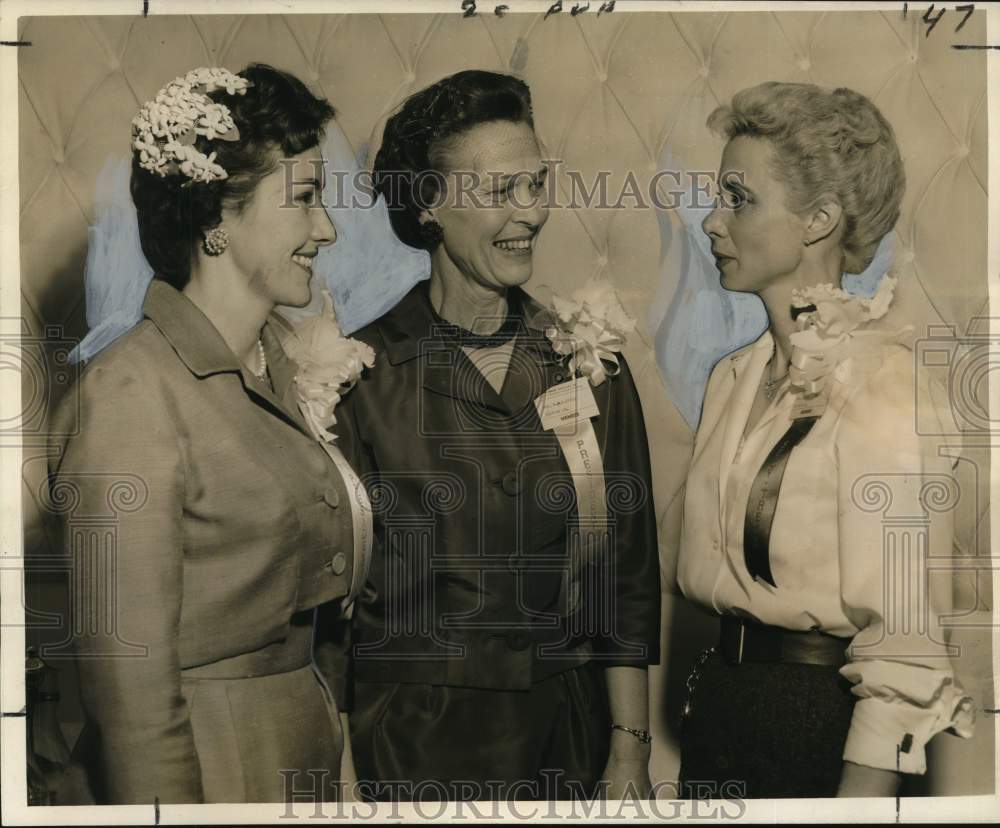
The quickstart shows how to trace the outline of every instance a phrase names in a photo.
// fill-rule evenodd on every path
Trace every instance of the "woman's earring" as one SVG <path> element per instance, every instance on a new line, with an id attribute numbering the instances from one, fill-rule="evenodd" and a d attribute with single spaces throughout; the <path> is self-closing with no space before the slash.
<path id="1" fill-rule="evenodd" d="M 221 227 L 211 228 L 205 235 L 204 242 L 204 249 L 207 254 L 211 256 L 217 256 L 224 252 L 228 247 L 229 243 L 229 236 L 227 231 Z"/>
<path id="2" fill-rule="evenodd" d="M 430 248 L 436 247 L 443 239 L 444 234 L 442 224 L 432 219 L 420 224 L 420 235 L 423 242 Z"/>

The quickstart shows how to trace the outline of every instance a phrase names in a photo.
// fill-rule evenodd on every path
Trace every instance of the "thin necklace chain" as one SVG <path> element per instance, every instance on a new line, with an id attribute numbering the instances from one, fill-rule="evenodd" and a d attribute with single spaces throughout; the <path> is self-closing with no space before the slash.
<path id="1" fill-rule="evenodd" d="M 789 371 L 787 367 L 783 373 L 778 378 L 771 378 L 768 376 L 774 359 L 773 353 L 771 358 L 768 362 L 766 369 L 764 391 L 765 398 L 770 401 L 774 398 L 779 387 L 783 381 L 788 375 Z"/>

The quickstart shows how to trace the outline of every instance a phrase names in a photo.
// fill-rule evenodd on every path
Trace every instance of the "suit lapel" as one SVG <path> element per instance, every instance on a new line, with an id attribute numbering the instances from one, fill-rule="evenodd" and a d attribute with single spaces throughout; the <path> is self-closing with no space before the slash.
<path id="1" fill-rule="evenodd" d="M 454 399 L 489 408 L 503 414 L 510 414 L 509 408 L 501 397 L 487 381 L 481 372 L 458 345 L 449 339 L 435 338 L 421 343 L 422 362 L 421 367 L 423 386 L 426 390 Z"/>
<path id="2" fill-rule="evenodd" d="M 769 358 L 773 343 L 769 332 L 765 332 L 763 336 L 747 350 L 729 359 L 732 373 L 733 390 L 726 398 L 727 409 L 723 419 L 723 436 L 720 459 L 719 478 L 719 502 L 720 514 L 724 504 L 724 500 L 730 469 L 745 428 L 756 393 L 763 368 Z"/>
<path id="3" fill-rule="evenodd" d="M 531 329 L 520 332 L 515 340 L 508 369 L 501 390 L 500 397 L 513 415 L 518 415 L 528 406 L 535 412 L 534 400 L 549 388 L 565 379 L 565 374 L 546 341 L 540 342 Z"/>
<path id="4" fill-rule="evenodd" d="M 478 368 L 455 341 L 443 335 L 430 303 L 428 283 L 424 282 L 414 287 L 393 309 L 376 322 L 390 363 L 399 364 L 412 359 L 420 360 L 419 372 L 422 386 L 429 392 L 490 409 L 506 416 L 523 416 L 524 409 L 544 390 L 562 379 L 559 365 L 543 333 L 549 318 L 543 306 L 519 288 L 511 288 L 508 295 L 510 301 L 519 303 L 523 321 L 515 339 L 509 368 L 500 392 L 495 391 Z"/>
<path id="5" fill-rule="evenodd" d="M 155 278 L 148 288 L 143 307 L 143 314 L 154 323 L 191 373 L 200 378 L 206 378 L 218 374 L 234 374 L 238 376 L 251 401 L 284 420 L 307 435 L 312 436 L 300 414 L 294 398 L 294 380 L 295 366 L 284 352 L 274 327 L 280 326 L 275 318 L 269 319 L 262 333 L 262 341 L 275 389 L 273 393 L 265 385 L 247 377 L 240 362 L 210 320 L 187 296 L 161 280 Z"/>

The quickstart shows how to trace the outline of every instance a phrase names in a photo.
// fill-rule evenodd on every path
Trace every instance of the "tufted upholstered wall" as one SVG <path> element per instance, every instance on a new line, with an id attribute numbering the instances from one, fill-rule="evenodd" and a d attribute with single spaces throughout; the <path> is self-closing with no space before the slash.
<path id="1" fill-rule="evenodd" d="M 384 118 L 407 94 L 455 70 L 476 67 L 515 72 L 528 81 L 534 94 L 538 132 L 548 152 L 589 177 L 608 168 L 614 185 L 630 170 L 646 181 L 667 149 L 692 169 L 714 170 L 722 147 L 704 128 L 706 114 L 741 88 L 770 78 L 851 86 L 872 98 L 896 128 L 909 176 L 896 256 L 901 279 L 894 319 L 918 326 L 950 324 L 962 335 L 974 317 L 986 315 L 987 119 L 985 53 L 952 50 L 946 24 L 928 38 L 917 14 L 844 11 L 794 12 L 561 14 L 547 20 L 535 13 L 463 20 L 459 15 L 387 15 L 22 18 L 18 35 L 34 45 L 19 52 L 21 279 L 23 330 L 34 337 L 79 337 L 86 331 L 82 278 L 96 177 L 109 155 L 127 152 L 129 122 L 137 108 L 167 80 L 196 65 L 222 65 L 235 70 L 252 61 L 270 62 L 296 74 L 336 104 L 340 124 L 356 152 L 377 146 Z M 644 322 L 671 299 L 681 263 L 672 249 L 662 264 L 657 217 L 649 208 L 554 210 L 537 252 L 536 279 L 565 290 L 600 272 L 615 281 L 631 314 Z M 692 440 L 690 429 L 667 397 L 653 357 L 650 326 L 645 324 L 627 353 L 640 385 L 652 446 L 665 585 L 670 586 L 684 475 Z M 681 686 L 694 652 L 711 639 L 713 626 L 680 599 L 667 600 L 664 627 L 670 661 L 656 672 L 656 774 L 668 779 L 677 766 L 672 737 Z M 989 619 L 988 575 L 969 571 L 955 578 L 959 617 L 952 637 L 963 646 L 957 669 L 981 708 L 993 708 L 989 630 L 975 626 Z M 989 717 L 983 717 L 974 742 L 940 737 L 928 786 L 936 794 L 993 790 L 993 736 Z M 988 469 L 975 430 L 949 442 L 964 445 L 958 552 L 967 557 L 988 556 L 987 495 Z M 50 549 L 43 508 L 45 448 L 27 441 L 23 467 L 26 552 L 37 555 Z M 25 375 L 25 404 L 39 420 L 72 373 L 52 363 L 46 376 Z M 963 42 L 984 42 L 985 17 L 977 11 L 962 30 Z M 28 594 L 46 602 L 44 580 Z M 63 717 L 76 716 L 70 699 Z"/>

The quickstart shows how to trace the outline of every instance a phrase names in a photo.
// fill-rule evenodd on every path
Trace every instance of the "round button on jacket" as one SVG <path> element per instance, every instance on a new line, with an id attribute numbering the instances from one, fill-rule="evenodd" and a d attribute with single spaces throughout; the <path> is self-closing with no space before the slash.
<path id="1" fill-rule="evenodd" d="M 341 552 L 337 552 L 333 557 L 330 563 L 330 567 L 335 575 L 342 575 L 346 569 L 346 565 L 347 563 L 345 554 Z"/>
<path id="2" fill-rule="evenodd" d="M 505 474 L 501 481 L 501 487 L 506 494 L 513 497 L 520 493 L 520 482 L 516 471 L 512 471 Z"/>
<path id="3" fill-rule="evenodd" d="M 332 487 L 328 487 L 323 494 L 323 500 L 332 508 L 337 508 L 339 504 L 339 495 L 336 489 Z"/>
<path id="4" fill-rule="evenodd" d="M 530 638 L 525 632 L 514 632 L 507 636 L 507 643 L 509 648 L 516 651 L 521 651 L 527 649 L 530 644 Z"/>

